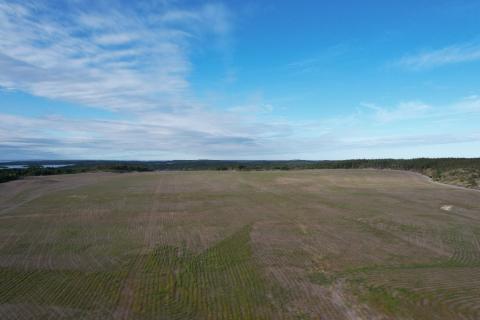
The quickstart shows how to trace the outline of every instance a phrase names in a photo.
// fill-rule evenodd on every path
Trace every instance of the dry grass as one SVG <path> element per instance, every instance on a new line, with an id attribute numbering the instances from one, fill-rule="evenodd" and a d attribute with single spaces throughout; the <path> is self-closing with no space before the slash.
<path id="1" fill-rule="evenodd" d="M 406 172 L 369 170 L 319 170 L 284 172 L 179 172 L 112 174 L 88 174 L 34 178 L 0 185 L 0 319 L 299 319 L 480 319 L 480 193 L 431 183 L 424 177 Z"/>

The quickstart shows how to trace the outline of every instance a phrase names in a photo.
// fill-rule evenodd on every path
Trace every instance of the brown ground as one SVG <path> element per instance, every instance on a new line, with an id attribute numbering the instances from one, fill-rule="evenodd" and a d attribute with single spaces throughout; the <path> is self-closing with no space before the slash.
<path id="1" fill-rule="evenodd" d="M 0 319 L 355 319 L 479 319 L 480 313 L 480 192 L 437 184 L 418 174 L 386 170 L 306 170 L 302 171 L 231 172 L 170 172 L 115 174 L 87 174 L 39 177 L 0 184 Z"/>

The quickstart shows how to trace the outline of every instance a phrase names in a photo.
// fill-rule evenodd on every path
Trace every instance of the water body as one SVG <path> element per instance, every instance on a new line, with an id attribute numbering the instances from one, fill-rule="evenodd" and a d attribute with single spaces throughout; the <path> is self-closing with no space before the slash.
<path id="1" fill-rule="evenodd" d="M 29 165 L 0 165 L 0 170 L 3 169 L 24 169 L 29 167 Z M 42 164 L 41 167 L 46 168 L 58 168 L 63 167 L 70 166 L 73 164 Z"/>

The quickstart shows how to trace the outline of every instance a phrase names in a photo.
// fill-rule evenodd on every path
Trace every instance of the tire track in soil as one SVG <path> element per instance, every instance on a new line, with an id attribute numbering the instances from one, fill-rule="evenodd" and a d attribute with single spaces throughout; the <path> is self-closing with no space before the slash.
<path id="1" fill-rule="evenodd" d="M 163 180 L 159 174 L 158 180 L 159 179 L 152 197 L 152 201 L 150 209 L 147 215 L 147 222 L 143 231 L 144 235 L 144 244 L 141 250 L 129 267 L 123 286 L 120 293 L 116 308 L 113 313 L 112 319 L 124 320 L 132 318 L 133 314 L 133 307 L 135 296 L 135 289 L 136 275 L 144 265 L 146 256 L 151 249 L 150 240 L 154 236 L 155 230 L 155 225 L 153 222 L 153 218 L 155 213 L 158 209 L 159 200 L 157 200 L 157 197 L 160 193 L 163 186 L 162 184 Z M 130 220 L 134 221 L 135 216 Z M 174 185 L 172 185 L 173 189 Z"/>
<path id="2" fill-rule="evenodd" d="M 360 304 L 351 297 L 347 297 L 344 287 L 337 283 L 333 288 L 324 288 L 310 282 L 302 275 L 303 271 L 283 265 L 283 261 L 275 262 L 271 260 L 278 257 L 270 256 L 264 256 L 260 259 L 265 267 L 276 265 L 271 271 L 269 276 L 274 278 L 278 283 L 282 283 L 282 287 L 289 290 L 290 301 L 287 304 L 287 310 L 294 318 L 298 305 L 308 305 L 309 313 L 303 313 L 319 319 L 382 319 L 380 315 L 366 305 Z M 300 224 L 303 213 L 292 215 L 278 215 L 278 213 L 283 211 L 282 203 L 288 202 L 288 205 L 299 208 L 304 204 L 302 200 L 295 197 L 284 192 L 275 191 L 252 181 L 247 181 L 244 177 L 240 177 L 240 180 L 247 185 L 257 190 L 254 194 L 259 193 L 269 194 L 271 198 L 276 200 L 269 203 L 269 211 L 277 213 L 274 218 L 281 224 L 287 222 L 292 225 L 296 225 Z M 256 201 L 260 206 L 266 208 L 262 201 Z M 349 309 L 345 306 L 350 305 L 355 304 L 354 308 Z M 303 243 L 300 247 L 304 248 L 307 243 Z M 284 318 L 290 318 L 284 314 Z"/>

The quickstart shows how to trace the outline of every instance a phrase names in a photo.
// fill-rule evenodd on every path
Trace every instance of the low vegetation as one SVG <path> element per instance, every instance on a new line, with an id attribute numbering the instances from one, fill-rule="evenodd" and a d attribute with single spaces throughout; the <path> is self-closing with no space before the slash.
<path id="1" fill-rule="evenodd" d="M 0 184 L 0 319 L 359 319 L 476 319 L 480 317 L 480 204 L 478 192 L 433 183 L 414 173 L 391 170 L 340 170 L 240 171 L 174 171 L 130 173 L 95 173 L 41 177 Z"/>

